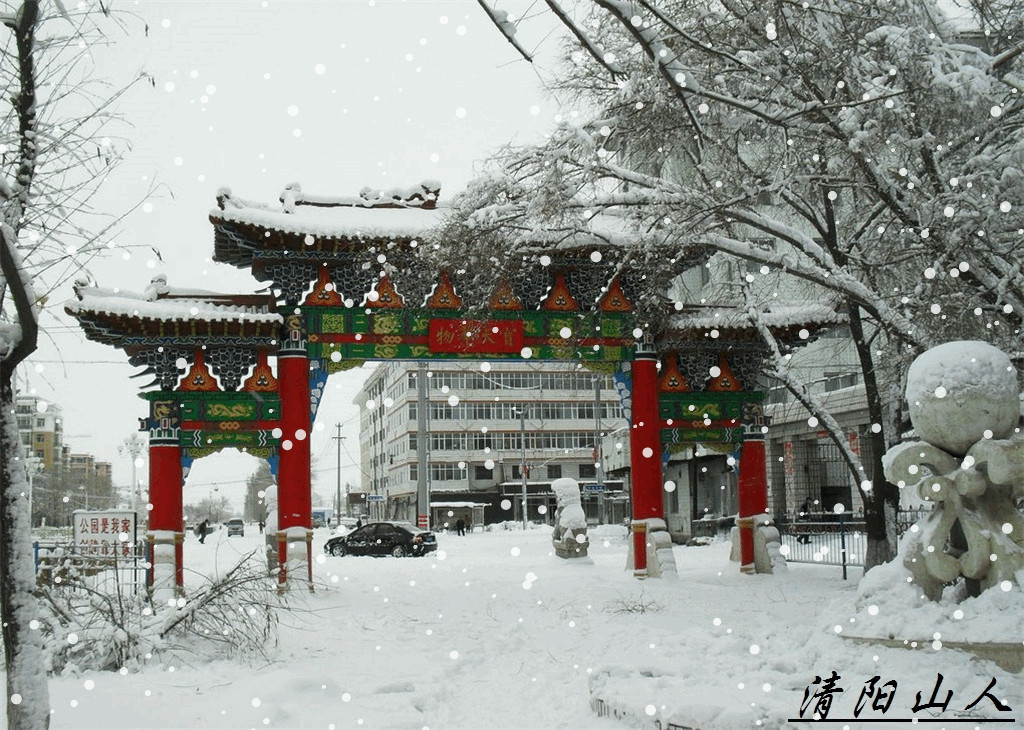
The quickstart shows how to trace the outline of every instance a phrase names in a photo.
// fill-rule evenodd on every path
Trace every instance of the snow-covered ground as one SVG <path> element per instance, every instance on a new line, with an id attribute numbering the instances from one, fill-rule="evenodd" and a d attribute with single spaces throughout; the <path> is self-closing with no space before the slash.
<path id="1" fill-rule="evenodd" d="M 828 719 L 851 718 L 860 699 L 860 720 L 828 725 L 835 728 L 880 727 L 884 720 L 999 718 L 1010 728 L 1024 722 L 1024 688 L 1021 676 L 932 642 L 938 629 L 948 641 L 954 606 L 920 612 L 931 623 L 919 626 L 909 608 L 897 623 L 923 642 L 915 651 L 854 643 L 836 634 L 855 632 L 858 569 L 844 583 L 839 567 L 795 564 L 776 576 L 744 576 L 728 558 L 728 544 L 674 548 L 679 578 L 638 581 L 625 569 L 626 533 L 621 527 L 592 531 L 590 561 L 564 561 L 554 557 L 547 528 L 439 536 L 440 551 L 425 558 L 319 557 L 314 567 L 316 592 L 294 591 L 295 610 L 284 617 L 274 660 L 250 666 L 234 660 L 197 664 L 157 660 L 140 673 L 92 673 L 55 678 L 50 683 L 54 730 L 93 728 L 409 728 L 543 728 L 690 727 L 711 728 L 798 727 L 805 687 L 835 671 L 839 676 Z M 199 574 L 225 570 L 242 554 L 261 545 L 262 536 L 251 526 L 244 537 L 228 538 L 222 529 L 201 544 L 190 534 L 185 543 L 186 568 Z M 989 627 L 1005 625 L 1005 641 L 1021 644 L 1020 620 L 987 605 Z M 929 702 L 939 673 L 943 676 L 936 702 L 954 692 L 947 706 L 913 712 L 917 692 Z M 982 695 L 992 678 L 997 684 L 988 692 L 1013 710 L 1000 712 L 987 696 L 968 712 L 963 708 Z M 329 532 L 317 529 L 313 551 L 318 554 Z M 876 675 L 874 694 L 862 698 L 861 689 Z M 1013 589 L 1008 606 L 1022 607 L 1020 590 Z M 818 700 L 812 698 L 803 717 L 808 720 Z M 612 716 L 598 717 L 595 699 Z M 895 609 L 881 601 L 880 613 Z"/>

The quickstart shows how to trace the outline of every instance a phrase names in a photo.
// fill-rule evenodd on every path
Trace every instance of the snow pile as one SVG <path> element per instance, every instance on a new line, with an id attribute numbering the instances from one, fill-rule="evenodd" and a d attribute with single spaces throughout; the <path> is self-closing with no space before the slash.
<path id="1" fill-rule="evenodd" d="M 940 601 L 930 601 L 911 581 L 912 573 L 897 560 L 872 570 L 861 580 L 848 635 L 860 637 L 913 641 L 930 644 L 935 641 L 983 643 L 1020 643 L 1024 638 L 1024 593 L 1019 585 L 1012 585 L 1008 591 L 996 588 L 985 591 L 978 597 L 965 597 L 963 582 L 946 588 Z"/>

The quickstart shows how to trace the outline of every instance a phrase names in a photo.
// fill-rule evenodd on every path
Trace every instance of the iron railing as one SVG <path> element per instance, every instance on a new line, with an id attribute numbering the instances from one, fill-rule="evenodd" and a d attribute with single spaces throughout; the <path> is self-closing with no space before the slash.
<path id="1" fill-rule="evenodd" d="M 791 516 L 783 515 L 775 517 L 784 549 L 783 554 L 788 562 L 801 563 L 814 563 L 841 566 L 846 580 L 848 566 L 863 567 L 867 548 L 866 530 L 863 517 L 829 513 L 805 513 Z M 927 507 L 899 510 L 896 519 L 896 531 L 899 538 L 915 523 L 931 510 Z"/>
<path id="2" fill-rule="evenodd" d="M 842 566 L 845 580 L 848 567 L 863 567 L 867 546 L 865 525 L 863 516 L 820 512 L 788 515 L 784 514 L 775 516 L 775 526 L 779 529 L 784 556 L 788 562 Z M 735 523 L 735 515 L 691 521 L 691 536 L 696 537 L 706 537 L 727 536 Z M 900 538 L 912 525 L 931 510 L 929 506 L 919 508 L 898 510 L 895 529 Z"/>

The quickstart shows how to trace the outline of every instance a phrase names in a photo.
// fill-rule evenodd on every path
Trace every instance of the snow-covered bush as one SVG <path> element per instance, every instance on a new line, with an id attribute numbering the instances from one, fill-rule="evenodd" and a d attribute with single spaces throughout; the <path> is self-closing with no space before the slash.
<path id="1" fill-rule="evenodd" d="M 136 670 L 151 660 L 164 661 L 173 657 L 207 660 L 226 657 L 265 658 L 277 645 L 278 613 L 288 596 L 276 593 L 274 583 L 268 580 L 261 556 L 254 552 L 247 555 L 221 578 L 210 580 L 193 590 L 189 596 L 171 600 L 167 605 L 154 606 L 146 592 L 127 593 L 116 585 L 109 589 L 98 588 L 78 579 L 43 584 L 37 590 L 42 613 L 32 628 L 42 633 L 48 671 L 64 674 L 90 670 Z"/>

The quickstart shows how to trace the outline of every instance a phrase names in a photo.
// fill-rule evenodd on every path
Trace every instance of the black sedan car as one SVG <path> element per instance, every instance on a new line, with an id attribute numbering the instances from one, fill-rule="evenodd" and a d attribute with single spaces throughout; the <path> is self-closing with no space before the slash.
<path id="1" fill-rule="evenodd" d="M 420 529 L 408 522 L 392 521 L 384 521 L 366 524 L 345 535 L 328 540 L 323 551 L 332 556 L 361 555 L 404 557 L 409 555 L 422 556 L 437 549 L 436 537 L 432 532 Z"/>

